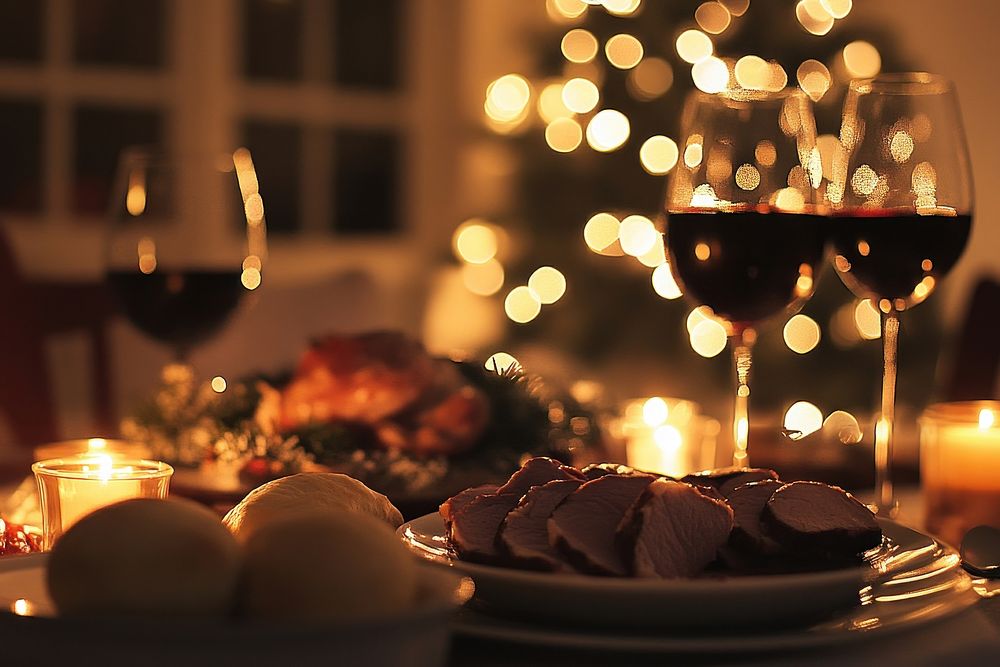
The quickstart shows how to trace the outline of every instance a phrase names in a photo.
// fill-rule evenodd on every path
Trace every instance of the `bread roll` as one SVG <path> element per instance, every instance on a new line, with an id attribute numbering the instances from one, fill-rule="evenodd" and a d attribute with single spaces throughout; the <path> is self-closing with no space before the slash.
<path id="1" fill-rule="evenodd" d="M 47 576 L 49 594 L 61 615 L 105 615 L 224 616 L 233 609 L 241 562 L 240 546 L 214 513 L 190 501 L 142 498 L 124 501 L 97 510 L 72 526 L 56 543 L 49 558 Z"/>
<path id="2" fill-rule="evenodd" d="M 346 475 L 335 473 L 301 473 L 268 482 L 252 491 L 224 517 L 223 522 L 239 540 L 244 542 L 257 530 L 276 518 L 285 518 L 298 513 L 313 513 L 320 510 L 360 512 L 375 517 L 395 529 L 402 523 L 402 516 L 386 497 L 373 491 L 361 482 Z"/>

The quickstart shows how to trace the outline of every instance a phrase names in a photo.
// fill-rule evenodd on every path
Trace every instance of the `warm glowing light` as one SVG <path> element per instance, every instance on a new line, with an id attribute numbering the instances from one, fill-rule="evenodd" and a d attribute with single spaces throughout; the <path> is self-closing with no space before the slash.
<path id="1" fill-rule="evenodd" d="M 702 305 L 695 308 L 689 313 L 686 319 L 686 328 L 689 335 L 691 335 L 698 324 L 704 321 L 709 320 L 714 318 L 714 313 L 710 307 Z"/>
<path id="2" fill-rule="evenodd" d="M 627 81 L 629 92 L 638 99 L 646 101 L 654 99 L 664 94 L 671 86 L 673 82 L 673 71 L 669 63 L 661 58 L 652 58 L 646 57 L 635 68 L 630 71 Z"/>
<path id="3" fill-rule="evenodd" d="M 825 35 L 831 30 L 834 24 L 834 19 L 823 7 L 819 0 L 801 0 L 796 6 L 795 14 L 799 22 L 806 31 L 814 35 Z"/>
<path id="4" fill-rule="evenodd" d="M 784 428 L 790 431 L 795 431 L 794 439 L 802 438 L 821 429 L 823 425 L 823 415 L 819 408 L 813 404 L 805 401 L 800 401 L 791 405 L 786 412 L 783 420 Z"/>
<path id="5" fill-rule="evenodd" d="M 866 241 L 862 240 L 858 242 L 857 247 L 859 255 L 866 257 L 870 254 L 870 244 Z"/>
<path id="6" fill-rule="evenodd" d="M 676 143 L 668 137 L 661 135 L 656 135 L 646 140 L 642 145 L 639 152 L 641 164 L 645 171 L 654 175 L 662 175 L 671 171 L 678 161 L 679 151 Z"/>
<path id="7" fill-rule="evenodd" d="M 913 299 L 918 302 L 925 300 L 933 291 L 936 285 L 936 279 L 932 276 L 924 276 L 920 282 L 915 286 L 912 295 Z"/>
<path id="8" fill-rule="evenodd" d="M 554 267 L 544 266 L 534 271 L 529 278 L 528 287 L 535 292 L 541 304 L 546 305 L 555 303 L 565 294 L 567 284 L 564 275 Z"/>
<path id="9" fill-rule="evenodd" d="M 755 55 L 748 55 L 740 58 L 735 64 L 734 71 L 736 82 L 743 88 L 750 90 L 766 90 L 769 86 L 772 73 L 770 63 Z"/>
<path id="10" fill-rule="evenodd" d="M 890 153 L 894 161 L 898 163 L 904 163 L 910 158 L 914 149 L 914 142 L 910 134 L 904 131 L 896 131 L 893 135 L 890 141 Z"/>
<path id="11" fill-rule="evenodd" d="M 719 202 L 714 189 L 710 184 L 704 183 L 693 189 L 690 206 L 698 208 L 714 208 L 718 206 Z"/>
<path id="12" fill-rule="evenodd" d="M 677 427 L 669 424 L 665 424 L 656 428 L 653 433 L 653 439 L 655 443 L 665 456 L 670 456 L 677 453 L 682 445 L 683 439 L 681 434 Z"/>
<path id="13" fill-rule="evenodd" d="M 803 62 L 797 70 L 796 75 L 800 87 L 814 102 L 818 102 L 829 89 L 832 83 L 832 77 L 828 68 L 821 61 L 809 59 Z"/>
<path id="14" fill-rule="evenodd" d="M 530 85 L 524 77 L 516 74 L 508 74 L 498 78 L 488 86 L 484 108 L 488 116 L 495 121 L 504 122 L 512 122 L 517 120 L 523 115 L 530 100 L 531 90 Z"/>
<path id="15" fill-rule="evenodd" d="M 740 188 L 747 191 L 752 191 L 758 187 L 761 179 L 759 171 L 752 164 L 746 163 L 737 168 L 735 176 L 735 181 Z"/>
<path id="16" fill-rule="evenodd" d="M 600 4 L 602 4 L 609 13 L 619 16 L 626 16 L 636 12 L 641 3 L 641 0 L 601 0 Z"/>
<path id="17" fill-rule="evenodd" d="M 627 34 L 617 34 L 609 39 L 605 46 L 605 53 L 608 60 L 613 66 L 619 69 L 630 69 L 636 66 L 642 59 L 644 51 L 641 42 L 634 36 Z"/>
<path id="18" fill-rule="evenodd" d="M 507 317 L 517 323 L 527 323 L 534 319 L 539 313 L 541 309 L 541 303 L 536 293 L 527 286 L 519 286 L 510 291 L 505 300 L 504 306 Z"/>
<path id="19" fill-rule="evenodd" d="M 871 166 L 864 164 L 857 168 L 851 178 L 851 186 L 854 192 L 860 196 L 867 196 L 872 194 L 878 182 L 878 176 Z"/>
<path id="20" fill-rule="evenodd" d="M 510 368 L 520 369 L 520 364 L 514 356 L 506 352 L 500 351 L 491 355 L 486 361 L 484 366 L 487 370 L 492 371 L 498 374 L 505 374 Z"/>
<path id="21" fill-rule="evenodd" d="M 138 265 L 140 272 L 147 275 L 153 273 L 157 266 L 156 256 L 152 254 L 144 254 L 139 256 L 138 261 Z"/>
<path id="22" fill-rule="evenodd" d="M 857 419 L 851 413 L 844 411 L 838 410 L 831 413 L 824 421 L 823 426 L 823 430 L 837 438 L 842 444 L 855 444 L 861 441 L 863 435 Z"/>
<path id="23" fill-rule="evenodd" d="M 728 9 L 718 1 L 709 1 L 700 5 L 695 12 L 695 19 L 701 29 L 710 34 L 716 35 L 725 31 L 729 26 L 731 22 L 731 15 Z"/>
<path id="24" fill-rule="evenodd" d="M 561 42 L 561 50 L 564 56 L 568 61 L 576 63 L 582 63 L 591 61 L 597 53 L 599 45 L 597 40 L 591 32 L 583 29 L 573 29 L 566 33 Z"/>
<path id="25" fill-rule="evenodd" d="M 738 17 L 742 16 L 747 10 L 750 4 L 750 0 L 718 0 L 733 16 Z"/>
<path id="26" fill-rule="evenodd" d="M 29 615 L 30 611 L 30 605 L 25 598 L 20 598 L 11 603 L 11 610 L 15 615 L 24 616 Z"/>
<path id="27" fill-rule="evenodd" d="M 589 248 L 596 253 L 602 253 L 617 242 L 619 237 L 620 223 L 618 219 L 609 213 L 598 213 L 591 217 L 586 224 L 584 230 L 584 238 Z"/>
<path id="28" fill-rule="evenodd" d="M 727 341 L 727 332 L 721 323 L 713 319 L 706 319 L 696 324 L 690 334 L 690 344 L 693 350 L 701 356 L 708 358 L 716 356 L 725 349 Z"/>
<path id="29" fill-rule="evenodd" d="M 840 141 L 836 136 L 829 134 L 817 136 L 816 145 L 820 155 L 822 176 L 831 181 L 835 180 L 835 169 L 839 162 L 843 170 L 842 164 L 844 157 L 843 147 Z"/>
<path id="30" fill-rule="evenodd" d="M 133 216 L 139 216 L 145 211 L 146 203 L 146 198 L 145 177 L 144 172 L 137 170 L 130 173 L 128 186 L 126 196 L 126 209 L 129 214 Z"/>
<path id="31" fill-rule="evenodd" d="M 937 176 L 936 171 L 930 163 L 925 161 L 917 164 L 914 168 L 911 177 L 911 183 L 912 191 L 917 195 L 918 201 L 922 198 L 927 199 L 932 199 L 936 196 Z"/>
<path id="32" fill-rule="evenodd" d="M 643 420 L 648 426 L 653 427 L 659 426 L 665 422 L 669 415 L 669 406 L 661 397 L 653 397 L 646 400 L 642 407 Z"/>
<path id="33" fill-rule="evenodd" d="M 711 256 L 711 250 L 709 245 L 703 242 L 700 242 L 696 244 L 694 251 L 695 257 L 700 261 L 707 261 Z"/>
<path id="34" fill-rule="evenodd" d="M 802 212 L 805 208 L 805 201 L 804 196 L 800 190 L 792 187 L 786 187 L 778 190 L 775 195 L 773 205 L 776 209 L 788 212 Z"/>
<path id="35" fill-rule="evenodd" d="M 770 61 L 770 76 L 767 87 L 764 89 L 770 92 L 779 92 L 787 86 L 788 80 L 787 74 L 782 66 L 776 61 Z M 786 101 L 786 107 L 789 105 L 790 99 Z"/>
<path id="36" fill-rule="evenodd" d="M 625 253 L 637 257 L 650 251 L 656 243 L 662 243 L 660 234 L 649 219 L 640 215 L 630 215 L 621 221 L 619 232 L 619 238 L 622 249 Z"/>
<path id="37" fill-rule="evenodd" d="M 138 264 L 140 271 L 144 274 L 150 274 L 154 272 L 157 266 L 156 253 L 156 246 L 154 240 L 150 237 L 144 237 L 139 240 L 137 246 Z"/>
<path id="38" fill-rule="evenodd" d="M 261 285 L 262 277 L 260 270 L 250 267 L 243 270 L 241 274 L 241 283 L 246 289 L 252 291 Z"/>
<path id="39" fill-rule="evenodd" d="M 691 64 L 695 64 L 711 56 L 714 50 L 713 44 L 710 38 L 703 32 L 694 29 L 690 29 L 681 33 L 678 37 L 675 44 L 678 55 L 685 61 Z"/>
<path id="40" fill-rule="evenodd" d="M 719 93 L 726 89 L 729 79 L 729 71 L 724 61 L 712 55 L 694 64 L 692 68 L 692 78 L 695 85 L 698 89 L 710 94 Z"/>
<path id="41" fill-rule="evenodd" d="M 843 19 L 849 14 L 853 6 L 853 0 L 819 0 L 820 4 L 827 13 L 835 19 Z"/>
<path id="42" fill-rule="evenodd" d="M 640 263 L 649 268 L 655 269 L 666 261 L 666 254 L 663 242 L 654 243 L 647 252 L 636 257 Z"/>
<path id="43" fill-rule="evenodd" d="M 630 129 L 629 121 L 625 115 L 618 111 L 610 109 L 606 109 L 596 113 L 587 126 L 586 135 L 588 144 L 595 150 L 602 152 L 610 152 L 622 146 L 629 137 Z"/>
<path id="44" fill-rule="evenodd" d="M 789 319 L 783 329 L 783 337 L 786 344 L 789 349 L 799 354 L 805 354 L 815 349 L 820 341 L 821 335 L 820 328 L 816 321 L 806 315 L 798 314 Z"/>
<path id="45" fill-rule="evenodd" d="M 259 185 L 250 152 L 247 148 L 242 147 L 235 150 L 233 154 L 233 163 L 236 170 L 239 185 L 244 202 L 253 194 L 258 193 L 259 189 Z"/>
<path id="46" fill-rule="evenodd" d="M 757 145 L 755 149 L 755 159 L 761 166 L 769 167 L 774 165 L 777 157 L 775 146 L 770 140 L 762 140 Z"/>
<path id="47" fill-rule="evenodd" d="M 545 127 L 545 139 L 548 146 L 556 152 L 567 153 L 576 149 L 582 143 L 583 131 L 579 123 L 571 118 L 562 117 L 554 120 Z"/>
<path id="48" fill-rule="evenodd" d="M 546 123 L 550 123 L 556 119 L 572 116 L 574 112 L 565 105 L 562 99 L 563 83 L 550 83 L 544 87 L 542 91 L 539 95 L 538 104 L 538 111 L 540 116 Z"/>
<path id="49" fill-rule="evenodd" d="M 877 49 L 868 42 L 860 40 L 850 43 L 844 47 L 842 55 L 844 64 L 850 76 L 857 78 L 871 78 L 878 74 L 881 68 L 881 58 Z"/>
<path id="50" fill-rule="evenodd" d="M 476 264 L 484 263 L 494 258 L 498 250 L 498 238 L 494 229 L 490 226 L 474 219 L 465 222 L 457 228 L 453 236 L 453 249 L 457 257 L 463 261 Z"/>
<path id="51" fill-rule="evenodd" d="M 588 113 L 596 107 L 600 98 L 600 94 L 596 85 L 590 80 L 580 77 L 571 79 L 564 84 L 562 91 L 562 101 L 567 108 L 576 113 Z"/>
<path id="52" fill-rule="evenodd" d="M 685 149 L 684 156 L 684 162 L 687 167 L 693 169 L 699 166 L 703 159 L 703 148 L 700 135 L 689 136 L 688 144 Z"/>
<path id="53" fill-rule="evenodd" d="M 262 262 L 260 257 L 256 255 L 249 255 L 243 259 L 241 269 L 253 268 L 260 270 L 262 267 Z"/>
<path id="54" fill-rule="evenodd" d="M 658 295 L 665 299 L 672 300 L 676 299 L 682 296 L 682 292 L 676 282 L 672 274 L 669 263 L 666 261 L 654 269 L 651 279 L 654 290 Z"/>
<path id="55" fill-rule="evenodd" d="M 248 224 L 252 226 L 258 225 L 263 221 L 264 215 L 264 210 L 262 196 L 258 193 L 252 193 L 245 201 L 245 213 Z"/>
<path id="56" fill-rule="evenodd" d="M 498 292 L 504 284 L 505 274 L 502 264 L 494 258 L 480 264 L 464 263 L 461 270 L 464 285 L 470 292 L 482 296 L 489 296 Z"/>
<path id="57" fill-rule="evenodd" d="M 861 337 L 867 340 L 872 340 L 880 338 L 881 332 L 881 317 L 878 311 L 873 304 L 870 299 L 862 299 L 856 305 L 854 311 L 854 320 L 857 330 Z"/>
<path id="58" fill-rule="evenodd" d="M 215 393 L 221 393 L 225 392 L 227 387 L 227 383 L 224 377 L 220 376 L 215 376 L 211 381 L 211 387 Z"/>
<path id="59" fill-rule="evenodd" d="M 984 408 L 980 410 L 978 421 L 979 430 L 984 431 L 989 429 L 995 424 L 995 415 L 993 411 Z"/>

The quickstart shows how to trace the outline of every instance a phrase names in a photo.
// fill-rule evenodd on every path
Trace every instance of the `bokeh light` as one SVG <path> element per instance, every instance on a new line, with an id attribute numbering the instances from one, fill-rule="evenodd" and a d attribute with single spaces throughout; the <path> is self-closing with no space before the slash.
<path id="1" fill-rule="evenodd" d="M 577 77 L 569 80 L 564 84 L 562 92 L 562 101 L 567 108 L 576 113 L 588 113 L 596 107 L 600 98 L 599 88 L 591 81 L 584 78 Z"/>
<path id="2" fill-rule="evenodd" d="M 582 0 L 548 0 L 547 7 L 551 16 L 553 11 L 562 17 L 569 19 L 574 19 L 582 16 L 588 7 L 588 4 Z"/>
<path id="3" fill-rule="evenodd" d="M 671 138 L 661 135 L 656 135 L 646 140 L 642 145 L 639 152 L 641 165 L 649 174 L 660 175 L 666 174 L 672 170 L 678 161 L 679 151 L 676 143 Z"/>
<path id="4" fill-rule="evenodd" d="M 844 64 L 850 76 L 856 78 L 871 78 L 878 74 L 881 68 L 881 58 L 879 52 L 870 42 L 859 40 L 850 43 L 844 47 L 842 54 Z"/>
<path id="5" fill-rule="evenodd" d="M 692 68 L 692 78 L 696 87 L 704 92 L 712 94 L 721 92 L 726 89 L 729 79 L 729 71 L 724 61 L 712 55 L 694 64 Z"/>
<path id="6" fill-rule="evenodd" d="M 769 167 L 775 164 L 777 156 L 776 149 L 773 143 L 768 140 L 762 140 L 757 145 L 755 149 L 755 159 L 761 166 Z"/>
<path id="7" fill-rule="evenodd" d="M 563 274 L 556 268 L 549 266 L 544 266 L 535 270 L 528 279 L 528 287 L 535 292 L 541 304 L 547 305 L 555 303 L 565 294 L 567 283 Z"/>
<path id="8" fill-rule="evenodd" d="M 506 297 L 504 304 L 505 312 L 509 319 L 517 323 L 527 323 L 536 318 L 541 309 L 541 303 L 537 294 L 527 286 L 518 286 L 511 290 Z"/>
<path id="9" fill-rule="evenodd" d="M 761 179 L 760 174 L 756 167 L 748 163 L 746 163 L 737 168 L 735 175 L 735 180 L 737 184 L 742 190 L 751 191 L 755 189 L 759 186 Z"/>
<path id="10" fill-rule="evenodd" d="M 881 317 L 879 312 L 870 299 L 862 299 L 855 305 L 854 312 L 854 321 L 858 332 L 863 339 L 872 340 L 880 338 L 881 332 Z"/>
<path id="11" fill-rule="evenodd" d="M 586 135 L 588 143 L 593 149 L 602 152 L 610 152 L 620 147 L 627 141 L 630 131 L 630 126 L 627 117 L 619 111 L 611 109 L 605 109 L 594 115 L 587 126 Z"/>
<path id="12" fill-rule="evenodd" d="M 685 322 L 686 328 L 689 335 L 692 333 L 697 325 L 704 321 L 709 320 L 714 318 L 714 312 L 707 306 L 702 305 L 695 308 L 690 311 Z"/>
<path id="13" fill-rule="evenodd" d="M 212 378 L 210 385 L 213 391 L 217 393 L 224 393 L 227 387 L 227 383 L 224 377 L 220 376 L 216 376 Z"/>
<path id="14" fill-rule="evenodd" d="M 620 222 L 619 237 L 622 249 L 626 254 L 638 257 L 650 251 L 656 243 L 662 243 L 661 237 L 654 225 L 647 217 L 639 215 L 629 215 Z"/>
<path id="15" fill-rule="evenodd" d="M 609 13 L 618 16 L 627 16 L 635 13 L 638 9 L 642 0 L 600 0 L 600 2 Z"/>
<path id="16" fill-rule="evenodd" d="M 872 194 L 878 182 L 878 176 L 872 167 L 866 164 L 861 164 L 855 171 L 851 178 L 851 186 L 853 191 L 860 196 L 867 196 Z"/>
<path id="17" fill-rule="evenodd" d="M 796 73 L 799 86 L 814 102 L 818 102 L 825 94 L 832 84 L 832 77 L 829 70 L 824 64 L 817 60 L 810 59 L 803 62 L 798 68 Z"/>
<path id="18" fill-rule="evenodd" d="M 457 257 L 462 261 L 477 264 L 488 262 L 498 253 L 498 237 L 496 232 L 491 226 L 476 219 L 472 219 L 461 224 L 453 234 L 453 249 Z"/>
<path id="19" fill-rule="evenodd" d="M 252 291 L 258 288 L 262 281 L 262 275 L 259 269 L 252 267 L 248 267 L 243 270 L 241 274 L 241 282 L 245 289 Z"/>
<path id="20" fill-rule="evenodd" d="M 705 319 L 694 326 L 690 333 L 690 344 L 693 350 L 701 356 L 708 358 L 715 357 L 725 349 L 727 342 L 727 334 L 723 325 L 715 319 Z"/>
<path id="21" fill-rule="evenodd" d="M 584 228 L 584 238 L 589 248 L 596 253 L 618 255 L 622 254 L 619 247 L 616 252 L 607 252 L 612 246 L 616 246 L 619 238 L 620 222 L 615 216 L 604 212 L 596 214 L 589 219 Z"/>
<path id="22" fill-rule="evenodd" d="M 678 37 L 675 44 L 678 55 L 685 61 L 691 64 L 694 64 L 707 58 L 712 55 L 714 49 L 712 41 L 704 32 L 694 29 L 690 29 L 681 33 Z"/>
<path id="23" fill-rule="evenodd" d="M 639 100 L 648 101 L 656 98 L 667 92 L 673 83 L 673 70 L 669 63 L 662 58 L 646 57 L 637 66 L 630 71 L 626 82 L 629 92 Z"/>
<path id="24" fill-rule="evenodd" d="M 497 293 L 504 286 L 505 274 L 502 264 L 494 258 L 480 264 L 466 263 L 461 267 L 463 283 L 470 292 L 482 296 L 489 296 Z"/>
<path id="25" fill-rule="evenodd" d="M 835 19 L 842 19 L 847 17 L 853 6 L 853 0 L 819 0 L 820 3 L 824 10 Z"/>
<path id="26" fill-rule="evenodd" d="M 662 242 L 655 243 L 647 252 L 637 256 L 638 261 L 646 267 L 654 269 L 658 267 L 666 261 L 666 256 L 664 244 Z"/>
<path id="27" fill-rule="evenodd" d="M 821 333 L 818 323 L 807 315 L 797 314 L 788 320 L 783 329 L 783 337 L 786 344 L 789 349 L 799 354 L 805 354 L 815 349 L 820 341 Z"/>
<path id="28" fill-rule="evenodd" d="M 736 63 L 734 70 L 736 82 L 743 88 L 750 90 L 766 90 L 769 86 L 772 74 L 770 63 L 755 55 L 742 56 Z"/>
<path id="29" fill-rule="evenodd" d="M 605 45 L 605 53 L 608 60 L 613 66 L 619 69 L 630 69 L 636 66 L 642 59 L 644 51 L 642 44 L 636 37 L 628 34 L 617 34 L 610 38 Z"/>
<path id="30" fill-rule="evenodd" d="M 530 85 L 524 77 L 516 74 L 508 74 L 498 78 L 488 86 L 484 108 L 488 116 L 492 119 L 499 122 L 514 122 L 524 114 L 530 100 L 531 90 Z"/>
<path id="31" fill-rule="evenodd" d="M 861 441 L 863 436 L 858 420 L 851 413 L 841 410 L 837 410 L 828 415 L 823 424 L 823 431 L 844 444 L 855 444 Z"/>
<path id="32" fill-rule="evenodd" d="M 909 133 L 901 130 L 894 133 L 890 140 L 890 153 L 894 161 L 898 163 L 903 163 L 909 160 L 914 149 L 914 143 L 913 139 Z"/>
<path id="33" fill-rule="evenodd" d="M 823 425 L 823 414 L 817 406 L 807 401 L 798 401 L 790 406 L 785 414 L 783 423 L 786 430 L 798 432 L 790 436 L 794 439 L 799 439 L 820 430 Z"/>
<path id="34" fill-rule="evenodd" d="M 563 117 L 554 120 L 545 127 L 545 139 L 548 146 L 558 152 L 567 153 L 576 149 L 582 143 L 583 130 L 577 121 L 571 118 Z"/>
<path id="35" fill-rule="evenodd" d="M 669 263 L 666 261 L 654 269 L 651 279 L 654 290 L 659 296 L 669 300 L 673 300 L 682 296 L 682 292 L 676 282 L 672 274 Z"/>
<path id="36" fill-rule="evenodd" d="M 501 374 L 505 374 L 510 368 L 520 369 L 520 363 L 514 356 L 506 352 L 500 351 L 491 355 L 483 365 L 487 370 Z"/>
<path id="37" fill-rule="evenodd" d="M 571 117 L 575 113 L 565 105 L 562 99 L 563 84 L 560 82 L 548 83 L 542 90 L 538 97 L 538 111 L 540 116 L 546 123 L 550 123 L 558 118 Z"/>
<path id="38" fill-rule="evenodd" d="M 730 13 L 733 17 L 740 17 L 746 12 L 750 5 L 750 0 L 718 0 Z"/>
<path id="39" fill-rule="evenodd" d="M 569 62 L 578 63 L 583 63 L 591 61 L 596 55 L 599 47 L 598 41 L 591 32 L 580 28 L 571 30 L 565 34 L 561 42 L 561 50 L 564 56 Z"/>
<path id="40" fill-rule="evenodd" d="M 835 20 L 824 8 L 819 0 L 800 0 L 796 6 L 795 13 L 799 22 L 805 30 L 811 34 L 820 36 L 825 35 L 831 30 L 834 24 Z"/>
<path id="41" fill-rule="evenodd" d="M 718 1 L 703 2 L 695 12 L 695 19 L 701 29 L 707 33 L 716 35 L 725 31 L 730 25 L 732 18 L 728 9 Z"/>
<path id="42" fill-rule="evenodd" d="M 643 421 L 650 427 L 655 427 L 660 425 L 667 421 L 669 414 L 669 407 L 665 400 L 660 397 L 651 397 L 644 402 L 642 408 Z"/>

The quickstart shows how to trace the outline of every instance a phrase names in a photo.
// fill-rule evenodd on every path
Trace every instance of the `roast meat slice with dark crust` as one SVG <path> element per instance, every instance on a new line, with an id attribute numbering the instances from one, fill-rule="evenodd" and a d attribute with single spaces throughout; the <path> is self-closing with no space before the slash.
<path id="1" fill-rule="evenodd" d="M 726 502 L 709 496 L 693 485 L 661 478 L 650 483 L 623 521 L 620 530 L 619 543 L 624 553 L 632 553 L 631 572 L 634 576 L 652 578 L 677 578 L 694 576 L 702 572 L 716 557 L 719 550 L 728 540 L 733 524 L 733 512 Z"/>
<path id="2" fill-rule="evenodd" d="M 616 536 L 618 527 L 629 508 L 635 503 L 655 477 L 651 475 L 617 475 L 611 474 L 585 483 L 572 493 L 557 507 L 548 521 L 548 533 L 550 541 L 559 553 L 579 571 L 599 575 L 625 576 L 630 568 L 617 549 Z"/>
<path id="3" fill-rule="evenodd" d="M 508 481 L 497 490 L 497 494 L 514 494 L 519 500 L 531 487 L 544 484 L 550 481 L 558 479 L 569 479 L 586 480 L 581 472 L 571 467 L 562 464 L 554 459 L 546 457 L 536 457 L 526 461 L 518 471 L 514 473 Z"/>
<path id="4" fill-rule="evenodd" d="M 478 486 L 471 487 L 451 497 L 439 506 L 439 512 L 445 524 L 446 530 L 450 531 L 452 521 L 452 517 L 463 509 L 473 500 L 478 497 L 484 495 L 493 494 L 497 491 L 498 486 L 494 484 L 487 484 Z"/>
<path id="5" fill-rule="evenodd" d="M 705 471 L 691 474 L 684 477 L 680 480 L 694 485 L 715 488 L 724 498 L 736 488 L 748 483 L 767 479 L 778 480 L 778 475 L 774 470 L 763 468 L 729 468 L 724 469 Z"/>
<path id="6" fill-rule="evenodd" d="M 513 494 L 489 494 L 476 497 L 453 515 L 449 535 L 450 544 L 459 557 L 465 560 L 491 564 L 497 563 L 501 558 L 496 546 L 498 531 L 507 514 L 517 505 L 520 497 Z"/>
<path id="7" fill-rule="evenodd" d="M 596 479 L 606 475 L 613 474 L 623 475 L 644 474 L 624 464 L 608 463 L 594 463 L 584 467 L 581 472 L 588 481 Z"/>
<path id="8" fill-rule="evenodd" d="M 728 496 L 727 501 L 734 513 L 734 525 L 730 540 L 732 546 L 742 552 L 756 556 L 776 554 L 781 551 L 781 547 L 765 533 L 761 525 L 761 519 L 764 508 L 772 496 L 784 484 L 775 480 L 767 479 L 742 485 L 733 489 Z"/>
<path id="9" fill-rule="evenodd" d="M 855 555 L 879 545 L 883 537 L 882 531 L 873 514 L 867 507 L 841 488 L 817 482 L 800 481 L 787 484 L 778 489 L 766 504 L 762 517 L 762 526 L 786 549 L 819 552 L 834 556 L 846 556 Z"/>
<path id="10" fill-rule="evenodd" d="M 526 568 L 553 571 L 567 570 L 571 569 L 565 561 L 561 559 L 549 541 L 547 526 L 548 519 L 559 504 L 584 483 L 578 480 L 556 480 L 532 488 L 524 495 L 514 510 L 507 514 L 500 529 L 500 539 L 502 547 L 511 563 Z"/>

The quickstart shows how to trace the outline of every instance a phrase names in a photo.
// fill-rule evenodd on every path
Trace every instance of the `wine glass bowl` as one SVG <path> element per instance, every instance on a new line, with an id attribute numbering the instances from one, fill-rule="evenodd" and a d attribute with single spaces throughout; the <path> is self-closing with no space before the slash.
<path id="1" fill-rule="evenodd" d="M 132 148 L 121 155 L 107 243 L 107 280 L 125 318 L 142 333 L 171 347 L 177 361 L 184 361 L 193 347 L 206 341 L 225 325 L 248 290 L 258 288 L 267 251 L 262 210 L 256 211 L 260 197 L 250 158 L 244 149 L 228 156 L 169 156 L 152 149 Z"/>
<path id="2" fill-rule="evenodd" d="M 734 465 L 747 465 L 749 376 L 755 324 L 778 314 L 797 310 L 813 293 L 818 269 L 824 257 L 824 218 L 817 212 L 815 189 L 823 175 L 811 106 L 806 94 L 796 88 L 774 92 L 741 90 L 738 95 L 691 93 L 682 117 L 682 155 L 668 185 L 665 207 L 667 219 L 666 242 L 671 271 L 688 300 L 710 308 L 725 323 L 733 350 L 737 379 L 734 421 Z"/>

